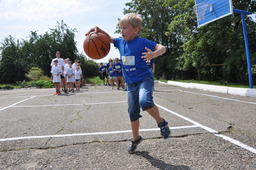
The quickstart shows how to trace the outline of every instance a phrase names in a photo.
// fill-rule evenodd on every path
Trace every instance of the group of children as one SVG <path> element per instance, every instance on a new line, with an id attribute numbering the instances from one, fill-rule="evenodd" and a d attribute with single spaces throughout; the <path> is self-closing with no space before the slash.
<path id="1" fill-rule="evenodd" d="M 74 86 L 78 92 L 79 90 L 80 92 L 81 82 L 82 78 L 83 80 L 82 71 L 82 70 L 80 66 L 80 61 L 78 60 L 75 61 L 75 63 L 72 63 L 69 58 L 64 59 L 60 57 L 60 51 L 57 51 L 56 54 L 56 58 L 53 59 L 51 63 L 51 78 L 54 84 L 56 92 L 55 94 L 58 95 L 62 94 L 61 93 L 61 88 L 64 93 L 73 92 L 74 92 Z"/>
<path id="2" fill-rule="evenodd" d="M 115 85 L 119 91 L 120 88 L 125 89 L 124 80 L 122 70 L 122 62 L 118 59 L 120 58 L 116 58 L 114 62 L 113 61 L 112 59 L 109 59 L 109 61 L 106 66 L 101 63 L 100 62 L 100 66 L 98 70 L 100 72 L 101 76 L 100 76 L 102 80 L 104 85 L 111 85 L 111 89 L 113 89 Z"/>
<path id="3" fill-rule="evenodd" d="M 123 76 L 122 67 L 122 61 L 117 58 L 116 57 L 115 62 L 110 58 L 108 63 L 105 65 L 102 63 L 100 63 L 100 66 L 98 70 L 100 74 L 100 77 L 102 81 L 103 85 L 108 86 L 106 85 L 111 85 L 111 90 L 116 84 L 118 90 L 119 90 L 121 86 L 123 90 L 126 90 L 125 84 Z M 148 68 L 153 75 L 155 71 L 155 66 L 154 59 L 151 60 L 146 62 L 146 64 L 148 67 Z"/>

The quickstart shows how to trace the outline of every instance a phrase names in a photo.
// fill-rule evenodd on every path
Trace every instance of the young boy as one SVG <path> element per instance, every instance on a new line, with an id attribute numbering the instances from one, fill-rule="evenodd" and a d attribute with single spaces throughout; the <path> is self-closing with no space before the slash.
<path id="1" fill-rule="evenodd" d="M 60 76 L 62 72 L 61 66 L 58 65 L 58 61 L 56 58 L 54 61 L 53 59 L 53 64 L 51 70 L 51 78 L 54 84 L 56 92 L 56 95 L 60 95 L 61 94 L 60 90 L 60 86 L 61 78 Z"/>
<path id="2" fill-rule="evenodd" d="M 69 65 L 66 69 L 66 73 L 67 85 L 69 92 L 74 92 L 75 75 L 75 70 L 76 69 L 72 68 L 72 63 L 70 60 L 69 62 L 68 66 Z"/>
<path id="3" fill-rule="evenodd" d="M 130 13 L 126 15 L 120 20 L 119 25 L 121 30 L 122 38 L 113 38 L 109 36 L 106 32 L 97 27 L 92 28 L 86 35 L 93 31 L 100 32 L 106 34 L 110 38 L 110 42 L 115 44 L 113 45 L 119 49 L 119 50 L 122 61 L 123 66 L 122 68 L 125 81 L 127 83 L 128 105 L 128 111 L 131 123 L 132 134 L 133 138 L 130 145 L 128 149 L 128 153 L 133 154 L 136 149 L 138 144 L 141 142 L 142 138 L 139 134 L 139 118 L 143 116 L 139 115 L 141 109 L 148 112 L 156 121 L 160 130 L 161 134 L 163 138 L 168 138 L 170 134 L 170 130 L 166 121 L 160 116 L 158 108 L 154 103 L 152 94 L 153 92 L 153 84 L 154 82 L 152 73 L 148 68 L 146 62 L 163 54 L 166 52 L 166 48 L 162 45 L 151 41 L 147 39 L 141 38 L 139 36 L 141 29 L 142 21 L 141 17 L 137 14 Z"/>
<path id="4" fill-rule="evenodd" d="M 109 74 L 110 84 L 111 84 L 111 88 L 113 91 L 114 85 L 116 82 L 116 71 L 115 73 L 113 63 L 110 63 L 108 70 L 107 70 Z"/>
<path id="5" fill-rule="evenodd" d="M 106 85 L 105 86 L 108 84 L 105 84 L 106 75 L 107 70 L 106 66 L 103 65 L 103 63 L 100 63 L 100 67 L 99 67 L 98 71 L 100 74 L 100 79 L 102 79 L 103 85 Z"/>
<path id="6" fill-rule="evenodd" d="M 82 70 L 80 66 L 78 64 L 75 69 L 74 75 L 75 77 L 75 82 L 76 90 L 79 91 L 80 91 L 81 80 L 82 76 Z"/>

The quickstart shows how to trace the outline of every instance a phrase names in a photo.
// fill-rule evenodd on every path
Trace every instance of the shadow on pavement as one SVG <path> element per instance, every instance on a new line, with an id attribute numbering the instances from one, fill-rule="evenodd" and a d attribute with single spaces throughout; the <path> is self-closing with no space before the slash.
<path id="1" fill-rule="evenodd" d="M 149 152 L 145 151 L 136 151 L 135 154 L 139 156 L 143 157 L 148 161 L 152 164 L 151 165 L 155 167 L 156 168 L 163 170 L 191 170 L 188 166 L 178 165 L 174 165 L 168 164 L 163 161 L 159 159 L 157 159 L 149 155 Z"/>

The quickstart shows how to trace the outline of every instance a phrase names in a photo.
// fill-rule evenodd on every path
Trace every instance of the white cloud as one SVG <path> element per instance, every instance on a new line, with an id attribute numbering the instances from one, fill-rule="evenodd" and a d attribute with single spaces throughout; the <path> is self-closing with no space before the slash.
<path id="1" fill-rule="evenodd" d="M 1 8 L 0 9 L 0 17 L 5 20 L 10 20 L 29 21 L 33 21 L 44 20 L 50 18 L 54 18 L 70 16 L 74 16 L 81 13 L 88 11 L 93 10 L 93 8 L 84 6 L 86 7 L 81 8 L 82 4 L 82 1 L 76 0 L 23 0 L 1 0 L 0 3 Z"/>
<path id="2" fill-rule="evenodd" d="M 92 27 L 97 25 L 103 29 L 107 32 L 112 36 L 116 36 L 114 34 L 118 20 L 118 18 L 122 17 L 123 13 L 124 4 L 132 0 L 0 0 L 0 45 L 2 40 L 10 35 L 17 39 L 27 39 L 31 31 L 38 31 L 39 34 L 43 34 L 51 28 L 54 28 L 57 24 L 57 20 L 59 23 L 62 19 L 70 28 L 76 28 L 78 32 L 76 34 L 77 48 L 79 52 L 83 52 L 83 41 L 85 37 L 84 34 Z M 110 54 L 112 58 L 119 56 L 118 51 L 112 48 Z"/>

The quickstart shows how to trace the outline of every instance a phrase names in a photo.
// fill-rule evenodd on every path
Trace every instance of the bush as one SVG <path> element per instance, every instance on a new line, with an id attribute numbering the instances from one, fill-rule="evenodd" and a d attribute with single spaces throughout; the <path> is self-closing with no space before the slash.
<path id="1" fill-rule="evenodd" d="M 15 88 L 11 85 L 2 85 L 1 84 L 0 89 L 7 90 L 11 90 Z"/>
<path id="2" fill-rule="evenodd" d="M 35 82 L 35 86 L 38 88 L 50 88 L 54 87 L 54 86 L 51 80 L 38 80 Z"/>
<path id="3" fill-rule="evenodd" d="M 89 84 L 94 85 L 100 85 L 102 83 L 102 79 L 101 81 L 100 77 L 96 76 L 98 77 L 88 78 L 86 78 L 86 82 Z"/>
<path id="4" fill-rule="evenodd" d="M 22 88 L 26 87 L 30 87 L 45 88 L 50 88 L 54 87 L 53 82 L 52 84 L 52 80 L 39 80 L 35 81 L 28 81 L 30 82 L 22 81 L 23 82 L 19 81 L 18 80 L 17 85 L 21 87 Z"/>

